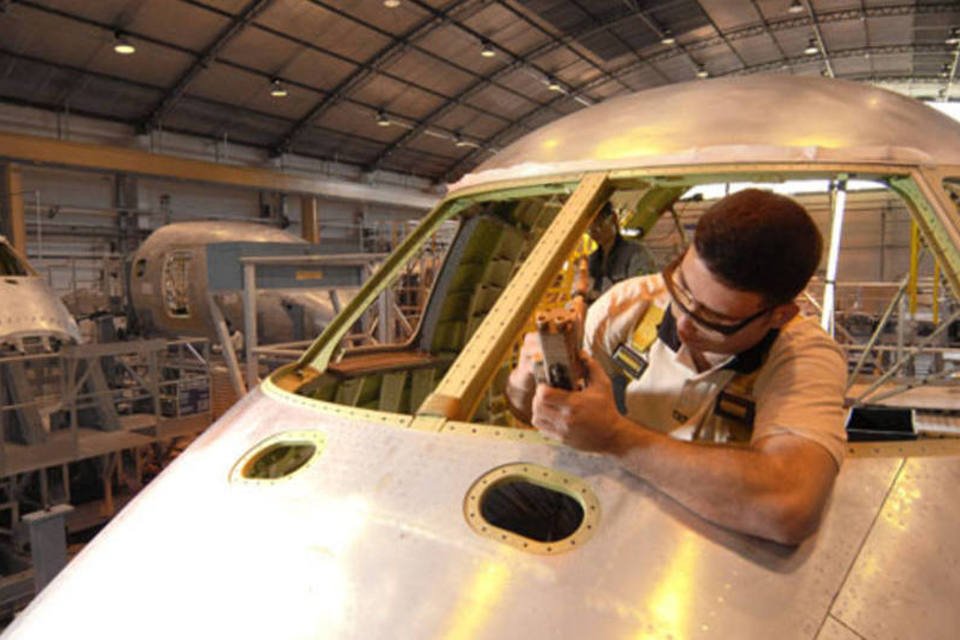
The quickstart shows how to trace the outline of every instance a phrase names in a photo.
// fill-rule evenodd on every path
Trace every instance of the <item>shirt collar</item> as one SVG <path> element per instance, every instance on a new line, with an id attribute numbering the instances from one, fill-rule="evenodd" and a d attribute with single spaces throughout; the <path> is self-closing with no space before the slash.
<path id="1" fill-rule="evenodd" d="M 754 372 L 762 365 L 766 356 L 779 334 L 779 329 L 771 329 L 756 345 L 738 354 L 721 368 L 730 369 L 738 373 L 747 374 Z M 677 333 L 676 320 L 669 306 L 658 328 L 658 339 L 674 352 L 678 352 L 681 346 L 681 342 Z"/>

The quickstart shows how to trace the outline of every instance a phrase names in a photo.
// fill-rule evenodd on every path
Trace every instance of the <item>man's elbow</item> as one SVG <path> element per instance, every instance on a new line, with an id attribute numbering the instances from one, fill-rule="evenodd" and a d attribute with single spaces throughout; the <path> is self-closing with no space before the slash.
<path id="1" fill-rule="evenodd" d="M 767 451 L 782 463 L 769 476 L 763 493 L 757 495 L 759 512 L 765 515 L 764 521 L 760 526 L 764 531 L 763 536 L 785 545 L 799 545 L 818 530 L 838 473 L 837 466 L 826 450 L 816 445 L 793 439 L 768 439 L 767 445 L 781 450 Z M 781 448 L 791 445 L 787 450 Z"/>
<path id="2" fill-rule="evenodd" d="M 798 545 L 808 538 L 818 530 L 822 520 L 823 508 L 822 500 L 812 505 L 805 501 L 793 500 L 786 500 L 775 509 L 768 523 L 768 529 L 763 536 L 781 544 L 793 546 Z"/>

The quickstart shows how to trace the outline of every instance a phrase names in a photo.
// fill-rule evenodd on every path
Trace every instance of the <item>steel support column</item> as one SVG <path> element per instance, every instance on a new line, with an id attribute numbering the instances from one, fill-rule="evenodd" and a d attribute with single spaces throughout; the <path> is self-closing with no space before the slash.
<path id="1" fill-rule="evenodd" d="M 20 169 L 16 164 L 5 163 L 0 165 L 0 234 L 6 235 L 15 249 L 23 255 L 27 253 L 26 243 L 27 241 L 21 175 Z"/>
<path id="2" fill-rule="evenodd" d="M 246 389 L 252 389 L 260 383 L 259 375 L 258 356 L 256 351 L 258 343 L 257 308 L 256 264 L 244 264 L 243 291 L 242 295 L 244 320 L 244 332 L 246 367 Z"/>
<path id="3" fill-rule="evenodd" d="M 59 572 L 67 564 L 66 531 L 66 515 L 73 510 L 73 506 L 61 504 L 47 509 L 31 513 L 22 518 L 29 530 L 35 589 L 38 594 Z"/>
<path id="4" fill-rule="evenodd" d="M 821 312 L 821 325 L 825 331 L 834 336 L 836 280 L 846 198 L 846 176 L 841 176 L 836 186 L 826 275 L 824 287 L 824 297 Z"/>
<path id="5" fill-rule="evenodd" d="M 301 215 L 302 237 L 310 243 L 315 244 L 320 243 L 320 236 L 317 198 L 312 195 L 301 195 Z"/>

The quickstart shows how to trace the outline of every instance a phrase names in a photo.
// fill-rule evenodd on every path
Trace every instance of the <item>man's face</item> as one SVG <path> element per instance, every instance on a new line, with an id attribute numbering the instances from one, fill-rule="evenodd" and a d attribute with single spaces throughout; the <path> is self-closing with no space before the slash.
<path id="1" fill-rule="evenodd" d="M 772 329 L 781 326 L 794 315 L 792 302 L 771 308 L 760 294 L 732 289 L 714 276 L 697 253 L 695 247 L 691 246 L 676 267 L 665 269 L 664 276 L 672 296 L 671 310 L 676 320 L 678 336 L 688 347 L 697 351 L 724 354 L 737 354 L 755 345 Z"/>
<path id="2" fill-rule="evenodd" d="M 617 233 L 618 229 L 616 219 L 614 215 L 601 211 L 593 219 L 588 229 L 589 236 L 600 246 L 605 247 L 612 243 Z"/>

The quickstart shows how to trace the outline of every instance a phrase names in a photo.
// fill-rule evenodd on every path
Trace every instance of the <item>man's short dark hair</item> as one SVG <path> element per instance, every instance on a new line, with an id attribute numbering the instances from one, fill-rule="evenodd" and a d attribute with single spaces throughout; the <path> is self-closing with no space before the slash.
<path id="1" fill-rule="evenodd" d="M 609 201 L 605 201 L 595 216 L 595 220 L 601 220 L 611 216 L 616 217 L 616 213 L 611 202 Z"/>
<path id="2" fill-rule="evenodd" d="M 806 210 L 791 198 L 758 189 L 745 189 L 717 201 L 701 217 L 696 228 L 694 242 L 697 252 L 714 275 L 732 288 L 761 294 L 768 304 L 775 305 L 790 301 L 802 291 L 819 265 L 823 244 L 821 234 Z"/>

